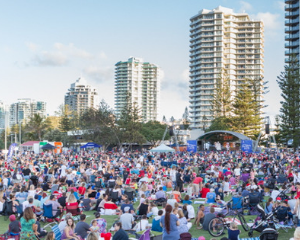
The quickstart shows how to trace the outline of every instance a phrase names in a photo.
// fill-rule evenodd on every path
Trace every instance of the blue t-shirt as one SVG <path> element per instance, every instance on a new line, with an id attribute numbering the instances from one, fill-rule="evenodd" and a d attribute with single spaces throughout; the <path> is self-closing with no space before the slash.
<path id="1" fill-rule="evenodd" d="M 214 192 L 211 192 L 207 193 L 206 197 L 207 199 L 207 203 L 215 203 L 216 194 Z"/>
<path id="2" fill-rule="evenodd" d="M 179 231 L 178 231 L 176 223 L 178 220 L 178 219 L 175 214 L 170 214 L 170 231 L 168 234 L 165 227 L 165 215 L 162 216 L 160 221 L 163 227 L 163 239 L 166 240 L 171 240 L 180 239 Z"/>

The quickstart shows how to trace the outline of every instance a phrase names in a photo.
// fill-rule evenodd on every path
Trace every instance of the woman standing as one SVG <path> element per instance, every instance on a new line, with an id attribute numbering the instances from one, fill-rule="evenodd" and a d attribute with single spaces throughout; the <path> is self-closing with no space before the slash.
<path id="1" fill-rule="evenodd" d="M 24 214 L 20 221 L 21 223 L 21 229 L 20 239 L 25 240 L 33 240 L 37 239 L 36 235 L 38 234 L 37 231 L 36 218 L 31 207 L 27 207 L 24 211 Z"/>
<path id="2" fill-rule="evenodd" d="M 172 210 L 172 206 L 170 205 L 166 205 L 165 211 L 165 215 L 161 217 L 161 225 L 163 229 L 163 240 L 176 240 L 180 239 L 179 232 L 177 228 L 180 224 L 177 217 L 173 214 L 171 214 Z"/>
<path id="3" fill-rule="evenodd" d="M 64 229 L 63 233 L 61 237 L 61 240 L 72 239 L 77 240 L 81 240 L 81 238 L 75 234 L 74 230 L 75 228 L 74 220 L 72 218 L 68 218 L 67 221 L 67 225 Z"/>

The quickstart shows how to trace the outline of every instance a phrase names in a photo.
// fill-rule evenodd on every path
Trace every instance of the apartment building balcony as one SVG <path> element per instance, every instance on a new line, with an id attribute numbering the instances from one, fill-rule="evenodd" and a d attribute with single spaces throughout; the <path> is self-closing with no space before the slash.
<path id="1" fill-rule="evenodd" d="M 299 17 L 298 17 L 294 19 L 291 19 L 285 20 L 285 26 L 293 26 L 299 24 Z"/>
<path id="2" fill-rule="evenodd" d="M 299 47 L 299 40 L 295 41 L 293 41 L 286 43 L 285 44 L 285 48 L 295 48 Z"/>
<path id="3" fill-rule="evenodd" d="M 294 2 L 294 3 L 289 4 L 285 5 L 285 11 L 291 11 L 299 8 L 299 2 L 295 1 Z"/>
<path id="4" fill-rule="evenodd" d="M 299 10 L 298 9 L 295 11 L 290 11 L 285 13 L 285 18 L 288 19 L 293 19 L 299 16 Z"/>
<path id="5" fill-rule="evenodd" d="M 285 51 L 285 55 L 288 55 L 286 56 L 291 55 L 299 55 L 299 48 L 295 48 L 297 49 L 287 50 Z"/>
<path id="6" fill-rule="evenodd" d="M 286 27 L 285 29 L 285 33 L 288 34 L 299 32 L 299 26 L 295 26 L 293 27 Z"/>
<path id="7" fill-rule="evenodd" d="M 285 40 L 288 41 L 292 41 L 298 39 L 299 39 L 299 33 L 297 34 L 289 34 L 285 36 Z"/>

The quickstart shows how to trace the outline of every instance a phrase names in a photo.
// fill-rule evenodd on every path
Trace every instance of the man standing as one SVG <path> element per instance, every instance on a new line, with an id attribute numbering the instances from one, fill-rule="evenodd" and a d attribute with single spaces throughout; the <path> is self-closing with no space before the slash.
<path id="1" fill-rule="evenodd" d="M 200 194 L 201 189 L 202 191 L 202 183 L 203 179 L 200 177 L 196 177 L 193 181 L 193 193 L 195 197 L 198 197 Z"/>

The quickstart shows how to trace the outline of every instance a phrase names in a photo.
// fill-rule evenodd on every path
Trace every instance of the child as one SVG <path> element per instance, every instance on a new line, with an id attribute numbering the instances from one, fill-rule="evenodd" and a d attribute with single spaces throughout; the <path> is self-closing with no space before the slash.
<path id="1" fill-rule="evenodd" d="M 238 227 L 236 223 L 235 222 L 231 222 L 230 225 L 229 229 L 228 230 L 228 238 L 231 240 L 238 240 L 239 238 L 240 230 L 238 230 Z"/>
<path id="2" fill-rule="evenodd" d="M 193 194 L 193 183 L 190 183 L 187 188 L 187 195 L 192 196 Z"/>
<path id="3" fill-rule="evenodd" d="M 95 233 L 99 239 L 99 228 L 98 223 L 96 219 L 95 218 L 92 222 L 92 225 L 90 229 L 91 229 L 91 232 Z"/>
<path id="4" fill-rule="evenodd" d="M 149 228 L 149 223 L 146 215 L 143 215 L 143 216 L 140 222 L 138 224 L 137 222 L 137 227 L 136 232 L 144 231 L 145 230 Z"/>
<path id="5" fill-rule="evenodd" d="M 21 225 L 19 221 L 17 220 L 16 219 L 15 215 L 10 215 L 9 219 L 10 221 L 9 225 L 9 229 L 8 231 L 10 235 L 14 236 L 19 234 L 21 230 Z"/>

